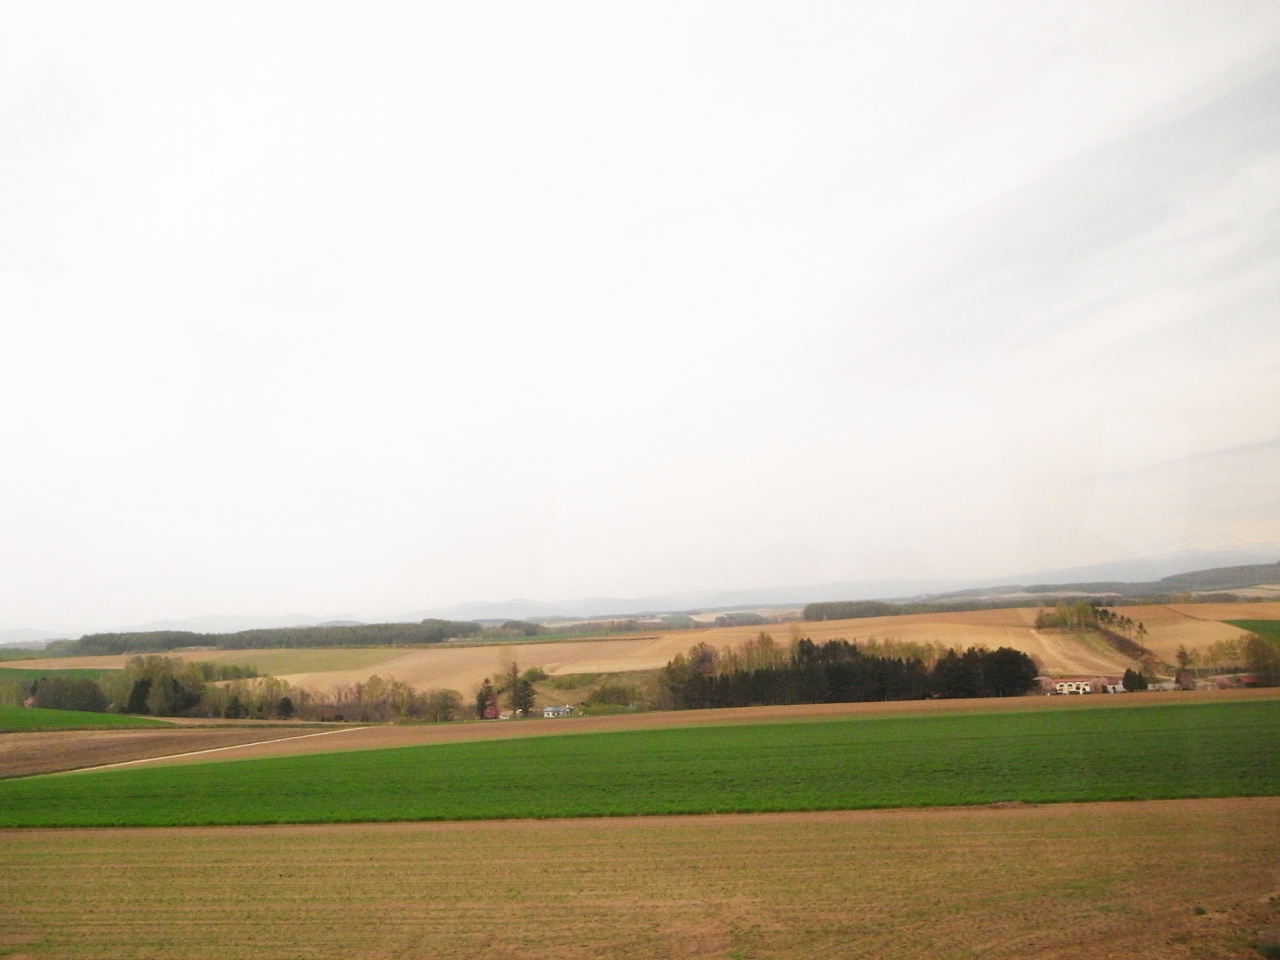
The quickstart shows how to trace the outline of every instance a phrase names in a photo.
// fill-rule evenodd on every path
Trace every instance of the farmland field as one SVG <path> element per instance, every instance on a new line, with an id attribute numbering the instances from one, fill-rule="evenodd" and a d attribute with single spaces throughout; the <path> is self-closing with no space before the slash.
<path id="1" fill-rule="evenodd" d="M 363 681 L 375 673 L 423 688 L 451 688 L 470 694 L 485 677 L 493 677 L 514 659 L 523 667 L 539 666 L 551 676 L 655 670 L 698 642 L 737 648 L 766 629 L 782 644 L 803 636 L 820 642 L 840 638 L 858 642 L 873 639 L 939 643 L 949 646 L 1012 647 L 1033 656 L 1043 671 L 1051 675 L 1116 675 L 1139 665 L 1088 633 L 1035 629 L 1035 607 L 972 611 L 675 631 L 654 635 L 507 644 L 440 644 L 420 647 L 308 648 L 233 650 L 187 649 L 165 654 L 185 659 L 244 665 L 310 689 L 326 690 Z M 1116 609 L 1147 627 L 1146 645 L 1167 662 L 1175 662 L 1178 646 L 1207 647 L 1217 640 L 1236 638 L 1241 631 L 1230 619 L 1280 617 L 1280 603 L 1137 605 Z M 130 655 L 53 658 L 23 662 L 27 670 L 121 670 Z"/>
<path id="2" fill-rule="evenodd" d="M 1229 621 L 1237 618 L 1274 616 L 1280 613 L 1280 603 L 1237 603 L 1233 604 L 1181 604 L 1116 607 L 1115 611 L 1144 624 L 1149 633 L 1142 643 L 1167 663 L 1175 663 L 1179 646 L 1204 649 L 1217 641 L 1234 639 L 1240 635 L 1241 629 Z"/>
<path id="3" fill-rule="evenodd" d="M 1257 634 L 1273 640 L 1280 640 L 1280 620 L 1264 620 L 1248 619 L 1229 621 L 1233 626 L 1237 626 L 1242 630 Z"/>
<path id="4" fill-rule="evenodd" d="M 291 727 L 267 727 L 250 724 L 227 725 L 211 729 L 165 724 L 148 725 L 146 729 L 126 728 L 91 728 L 14 732 L 0 737 L 0 779 L 165 757 L 181 756 L 192 760 L 210 757 L 209 750 L 225 751 L 232 747 L 251 744 L 277 743 L 286 738 L 306 738 L 316 734 L 315 729 L 299 725 Z"/>
<path id="5" fill-rule="evenodd" d="M 143 717 L 92 712 L 0 706 L 0 732 L 10 731 L 66 729 L 90 727 L 166 727 L 170 725 L 163 721 Z"/>
<path id="6" fill-rule="evenodd" d="M 111 830 L 35 830 L 0 833 L 0 954 L 37 960 L 103 957 L 166 960 L 317 958 L 521 957 L 525 960 L 730 957 L 805 960 L 944 957 L 1199 960 L 1257 957 L 1247 946 L 1280 920 L 1280 799 L 1262 798 L 1046 806 L 563 821 Z"/>
<path id="7" fill-rule="evenodd" d="M 625 731 L 770 723 L 803 723 L 889 716 L 1123 709 L 1145 708 L 1166 705 L 1280 699 L 1280 688 L 1153 692 L 1129 696 L 1032 696 L 1028 697 L 806 704 L 648 712 L 504 722 L 489 721 L 349 726 L 341 737 L 293 739 L 271 743 L 246 744 L 234 750 L 200 757 L 174 757 L 155 760 L 156 764 L 212 763 L 242 759 L 491 740 Z M 221 721 L 239 727 L 245 721 Z M 191 722 L 177 717 L 175 724 Z"/>
<path id="8" fill-rule="evenodd" d="M 1263 795 L 1280 794 L 1280 700 L 1252 700 L 1138 708 L 901 716 L 805 723 L 683 728 L 489 741 L 39 777 L 0 782 L 0 826 L 124 826 L 601 816 L 977 804 L 1004 801 L 1032 802 Z"/>
<path id="9" fill-rule="evenodd" d="M 1035 609 L 999 610 L 828 621 L 674 631 L 666 634 L 548 642 L 474 645 L 448 644 L 411 648 L 327 648 L 263 650 L 183 650 L 168 654 L 186 659 L 242 664 L 311 689 L 328 689 L 365 680 L 375 672 L 422 688 L 442 687 L 471 692 L 486 677 L 496 676 L 513 659 L 523 667 L 539 666 L 552 676 L 588 673 L 614 673 L 658 669 L 696 643 L 736 647 L 756 637 L 763 628 L 784 644 L 799 636 L 821 641 L 832 639 L 867 640 L 872 638 L 941 643 L 954 646 L 1010 646 L 1031 654 L 1050 673 L 1117 674 L 1136 664 L 1100 642 L 1034 629 Z M 126 655 L 53 659 L 24 665 L 35 669 L 121 669 L 130 657 Z"/>

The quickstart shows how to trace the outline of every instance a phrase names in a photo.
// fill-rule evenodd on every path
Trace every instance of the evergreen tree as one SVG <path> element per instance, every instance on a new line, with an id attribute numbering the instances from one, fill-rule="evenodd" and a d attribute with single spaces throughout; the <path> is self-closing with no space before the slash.
<path id="1" fill-rule="evenodd" d="M 485 678 L 476 695 L 475 706 L 477 717 L 481 719 L 494 718 L 497 713 L 496 709 L 497 697 L 494 688 L 489 679 Z"/>
<path id="2" fill-rule="evenodd" d="M 510 701 L 513 712 L 519 715 L 527 715 L 534 709 L 535 699 L 535 692 L 532 682 L 520 676 L 515 683 L 510 692 Z"/>

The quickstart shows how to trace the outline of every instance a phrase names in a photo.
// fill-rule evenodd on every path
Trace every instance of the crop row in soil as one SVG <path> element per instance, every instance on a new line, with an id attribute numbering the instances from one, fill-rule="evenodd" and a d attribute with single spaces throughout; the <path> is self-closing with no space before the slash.
<path id="1" fill-rule="evenodd" d="M 42 960 L 108 957 L 156 960 L 398 958 L 520 957 L 524 960 L 733 957 L 801 960 L 864 956 L 895 960 L 939 957 L 1212 960 L 1260 956 L 1250 948 L 1280 923 L 1280 799 L 1259 799 L 635 819 L 121 830 L 37 830 L 0 833 L 0 954 Z"/>

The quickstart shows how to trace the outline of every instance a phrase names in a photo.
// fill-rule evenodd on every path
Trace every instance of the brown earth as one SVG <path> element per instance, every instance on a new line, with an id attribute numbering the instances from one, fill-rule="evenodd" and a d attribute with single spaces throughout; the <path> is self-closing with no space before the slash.
<path id="1" fill-rule="evenodd" d="M 224 726 L 218 729 L 183 728 L 165 729 L 111 729 L 26 732 L 20 731 L 0 734 L 0 778 L 23 776 L 82 768 L 219 748 L 316 733 L 312 728 L 251 728 L 229 729 Z"/>
<path id="2" fill-rule="evenodd" d="M 1280 698 L 1280 688 L 1267 689 L 1154 692 L 1133 695 L 1041 696 L 963 700 L 937 700 L 795 705 L 656 712 L 609 716 L 411 725 L 381 725 L 349 728 L 343 735 L 293 739 L 275 743 L 263 743 L 205 755 L 156 760 L 160 765 L 216 762 L 261 757 L 349 751 L 521 737 L 713 725 L 815 721 L 916 714 L 1004 712 L 1148 706 Z"/>
<path id="3" fill-rule="evenodd" d="M 600 820 L 170 829 L 0 831 L 0 953 L 14 960 L 99 957 L 198 960 L 205 958 L 503 958 L 575 960 L 625 958 L 935 958 L 939 957 L 1218 960 L 1259 956 L 1250 947 L 1280 921 L 1280 798 Z"/>

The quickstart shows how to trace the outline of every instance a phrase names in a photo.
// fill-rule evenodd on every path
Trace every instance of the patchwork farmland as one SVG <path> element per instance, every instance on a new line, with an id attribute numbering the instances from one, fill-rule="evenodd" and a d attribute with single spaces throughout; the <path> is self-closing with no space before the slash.
<path id="1" fill-rule="evenodd" d="M 10 734 L 11 741 L 29 737 L 267 737 L 274 740 L 129 767 L 0 782 L 0 812 L 26 829 L 0 829 L 0 955 L 27 960 L 108 956 L 129 958 L 421 956 L 826 958 L 830 956 L 1149 957 L 1241 958 L 1280 918 L 1279 698 L 1276 689 L 1102 697 L 824 704 L 514 722 L 330 728 L 195 728 Z M 571 817 L 545 820 L 39 829 L 36 823 L 213 823 L 228 819 L 351 819 L 446 817 Z M 967 807 L 632 817 L 632 813 L 940 803 Z"/>
<path id="2" fill-rule="evenodd" d="M 168 654 L 186 659 L 245 665 L 311 690 L 326 690 L 363 681 L 374 673 L 420 687 L 443 687 L 469 692 L 515 659 L 523 668 L 540 667 L 551 677 L 655 670 L 700 641 L 718 647 L 740 647 L 765 629 L 781 642 L 804 636 L 819 642 L 839 638 L 860 642 L 873 639 L 936 643 L 951 647 L 1011 647 L 1031 655 L 1048 675 L 1117 675 L 1138 664 L 1087 632 L 1037 630 L 1035 608 L 1005 609 L 777 624 L 765 627 L 724 627 L 571 641 L 474 644 L 452 643 L 422 647 L 257 649 L 253 650 L 181 650 Z M 1174 660 L 1178 646 L 1203 647 L 1241 635 L 1241 629 L 1226 620 L 1280 618 L 1280 603 L 1152 605 L 1117 608 L 1149 630 L 1144 644 L 1169 663 Z M 120 669 L 129 655 L 24 660 L 26 669 Z"/>

